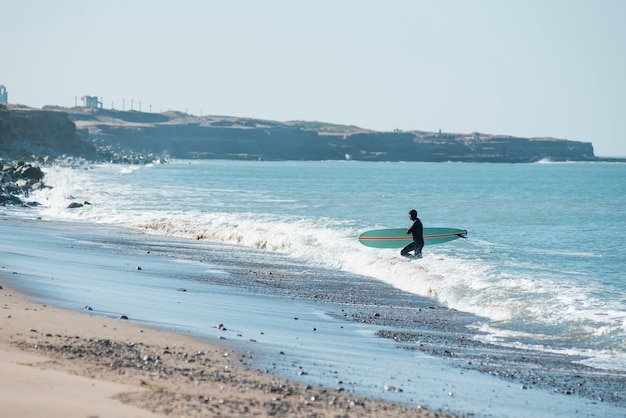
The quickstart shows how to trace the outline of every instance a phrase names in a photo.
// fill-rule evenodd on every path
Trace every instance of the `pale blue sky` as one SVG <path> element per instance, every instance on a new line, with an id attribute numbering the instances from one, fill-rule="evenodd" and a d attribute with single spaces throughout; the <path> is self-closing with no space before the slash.
<path id="1" fill-rule="evenodd" d="M 548 136 L 593 143 L 597 156 L 626 156 L 626 0 L 387 0 L 383 1 L 277 0 L 218 1 L 214 0 L 3 0 L 0 6 L 0 83 L 7 87 L 10 102 L 36 107 L 52 104 L 70 107 L 84 95 L 102 96 L 104 108 L 131 109 L 146 111 L 179 110 L 198 115 L 227 115 L 278 120 L 312 120 L 354 125 L 377 130 L 417 130 L 465 133 L 477 132 L 532 137 Z"/>

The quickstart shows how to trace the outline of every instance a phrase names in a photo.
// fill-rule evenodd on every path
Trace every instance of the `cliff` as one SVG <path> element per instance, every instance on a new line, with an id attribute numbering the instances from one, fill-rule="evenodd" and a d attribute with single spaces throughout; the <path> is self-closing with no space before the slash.
<path id="1" fill-rule="evenodd" d="M 197 117 L 178 112 L 168 112 L 159 114 L 86 108 L 63 109 L 57 108 L 46 108 L 42 110 L 11 106 L 0 106 L 0 158 L 25 158 L 68 154 L 93 159 L 132 162 L 140 162 L 159 157 L 186 158 L 273 160 L 338 160 L 349 159 L 365 161 L 426 161 L 531 162 L 547 159 L 554 161 L 597 161 L 591 143 L 549 138 L 520 138 L 500 135 L 440 133 L 416 131 L 398 132 L 380 132 L 351 126 L 299 121 L 281 122 L 247 118 L 220 116 Z"/>
<path id="2" fill-rule="evenodd" d="M 30 157 L 34 154 L 40 156 L 54 154 L 75 152 L 78 145 L 76 141 L 76 127 L 65 112 L 57 112 L 21 107 L 0 105 L 0 156 L 9 156 L 15 158 L 21 158 Z"/>
<path id="3" fill-rule="evenodd" d="M 546 159 L 557 161 L 597 161 L 591 143 L 549 138 L 526 138 L 481 134 L 447 134 L 418 131 L 396 132 L 380 132 L 349 126 L 300 121 L 282 122 L 255 119 L 213 116 L 197 117 L 176 112 L 156 114 L 80 108 L 72 111 L 70 117 L 76 124 L 79 135 L 94 141 L 101 147 L 108 147 L 116 153 L 128 149 L 138 152 L 182 158 L 289 160 L 327 160 L 350 159 L 366 161 L 434 161 L 531 162 Z"/>

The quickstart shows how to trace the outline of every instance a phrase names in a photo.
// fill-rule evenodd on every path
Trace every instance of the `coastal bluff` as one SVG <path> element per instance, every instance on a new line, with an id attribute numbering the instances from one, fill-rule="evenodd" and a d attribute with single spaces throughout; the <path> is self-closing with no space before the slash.
<path id="1" fill-rule="evenodd" d="M 54 153 L 74 153 L 78 145 L 76 141 L 76 126 L 69 118 L 67 113 L 14 106 L 0 105 L 0 157 L 6 158 L 10 156 L 16 158 L 27 158 L 34 154 L 38 156 Z"/>
<path id="2" fill-rule="evenodd" d="M 281 122 L 250 118 L 223 116 L 195 116 L 179 112 L 149 113 L 134 111 L 122 111 L 93 108 L 72 108 L 46 107 L 40 110 L 13 106 L 0 106 L 0 156 L 8 157 L 15 154 L 46 155 L 65 154 L 82 156 L 87 158 L 120 161 L 138 161 L 149 155 L 153 158 L 273 160 L 330 160 L 443 162 L 448 161 L 522 163 L 544 160 L 559 161 L 598 161 L 591 143 L 549 138 L 526 138 L 478 133 L 469 134 L 415 131 L 376 131 L 353 126 L 332 124 L 320 122 L 294 121 Z"/>
<path id="3" fill-rule="evenodd" d="M 525 138 L 477 133 L 463 134 L 415 131 L 380 132 L 357 127 L 316 122 L 296 121 L 281 122 L 249 118 L 221 116 L 194 116 L 178 112 L 150 113 L 79 108 L 68 114 L 76 125 L 78 135 L 93 141 L 99 146 L 108 146 L 117 149 L 129 148 L 137 152 L 180 158 L 274 160 L 342 160 L 349 159 L 363 161 L 420 161 L 429 162 L 462 161 L 523 163 L 546 159 L 554 161 L 596 161 L 592 144 L 552 138 Z"/>

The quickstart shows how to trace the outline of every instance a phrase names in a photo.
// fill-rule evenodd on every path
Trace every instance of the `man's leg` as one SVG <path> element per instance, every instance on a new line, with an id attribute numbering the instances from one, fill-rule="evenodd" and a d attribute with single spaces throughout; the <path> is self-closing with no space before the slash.
<path id="1" fill-rule="evenodd" d="M 415 244 L 416 243 L 412 242 L 405 247 L 401 250 L 401 255 L 405 257 L 409 257 L 412 256 L 408 253 L 411 253 L 409 252 L 415 249 Z"/>

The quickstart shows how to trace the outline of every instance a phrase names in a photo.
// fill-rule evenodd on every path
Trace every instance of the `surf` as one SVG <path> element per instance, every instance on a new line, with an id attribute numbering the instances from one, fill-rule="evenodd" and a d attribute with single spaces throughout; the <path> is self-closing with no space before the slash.
<path id="1" fill-rule="evenodd" d="M 26 215 L 120 225 L 145 234 L 169 235 L 194 241 L 203 240 L 280 253 L 307 268 L 321 267 L 337 269 L 374 278 L 410 293 L 431 298 L 447 307 L 480 315 L 490 326 L 487 333 L 502 344 L 515 343 L 513 336 L 537 333 L 533 344 L 552 350 L 559 342 L 544 336 L 557 335 L 573 349 L 601 354 L 604 349 L 619 357 L 626 354 L 624 290 L 619 267 L 625 262 L 624 253 L 610 226 L 626 220 L 616 208 L 623 207 L 625 191 L 623 166 L 590 164 L 579 165 L 557 164 L 503 165 L 381 163 L 185 161 L 162 165 L 130 167 L 112 164 L 71 167 L 55 166 L 46 168 L 46 180 L 53 188 L 37 191 L 30 198 L 43 204 Z M 389 228 L 404 220 L 407 208 L 418 206 L 425 227 L 440 225 L 461 225 L 471 231 L 467 238 L 424 248 L 424 259 L 411 261 L 399 257 L 399 249 L 373 249 L 359 244 L 358 237 L 364 230 Z M 72 201 L 92 203 L 76 210 L 67 208 Z M 403 181 L 408 178 L 421 178 L 419 185 Z M 572 198 L 570 189 L 589 199 Z M 585 246 L 577 245 L 584 232 Z M 375 176 L 372 184 L 364 174 Z M 522 177 L 526 182 L 509 180 Z"/>

